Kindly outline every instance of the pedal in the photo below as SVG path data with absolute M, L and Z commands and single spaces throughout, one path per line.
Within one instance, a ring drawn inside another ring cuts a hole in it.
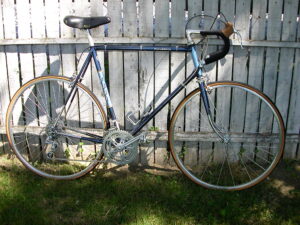
M 133 120 L 135 119 L 130 117 L 134 116 L 135 112 L 129 112 L 127 116 L 127 120 L 132 124 L 135 126 L 136 125 L 140 122 L 140 120 L 136 121 Z
M 140 112 L 142 108 L 141 105 L 138 105 L 138 109 L 134 111 L 129 112 L 127 115 L 127 120 L 132 124 L 135 126 L 136 125 L 140 122 L 140 120 L 136 121 L 135 120 L 137 119 L 133 118 L 130 117 L 132 117 L 138 112 Z

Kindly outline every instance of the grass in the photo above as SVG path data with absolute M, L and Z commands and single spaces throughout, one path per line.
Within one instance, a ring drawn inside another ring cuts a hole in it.
M 166 175 L 157 175 L 141 168 L 134 168 L 135 172 L 126 172 L 112 169 L 107 172 L 97 170 L 83 178 L 72 181 L 57 181 L 44 179 L 31 173 L 14 161 L 8 161 L 1 157 L 0 162 L 0 225 L 35 224 L 83 224 L 139 224 L 143 225 L 158 224 L 178 224 L 182 225 L 199 224 L 300 224 L 300 161 L 288 161 L 282 162 L 270 179 L 250 189 L 238 192 L 224 192 L 205 189 L 196 185 L 180 174 Z

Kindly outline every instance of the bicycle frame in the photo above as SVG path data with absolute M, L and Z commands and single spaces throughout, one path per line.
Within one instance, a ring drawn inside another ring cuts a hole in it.
M 194 45 L 182 46 L 147 46 L 137 45 L 133 46 L 115 45 L 101 45 L 95 46 L 90 44 L 90 49 L 87 57 L 79 73 L 76 77 L 72 88 L 67 98 L 66 102 L 68 102 L 73 94 L 76 84 L 82 80 L 89 65 L 92 59 L 93 58 L 97 71 L 98 75 L 105 97 L 108 110 L 108 115 L 110 120 L 119 128 L 114 110 L 105 80 L 104 74 L 101 68 L 100 62 L 97 56 L 97 50 L 102 50 L 107 51 L 118 50 L 125 51 L 123 50 L 136 51 L 169 51 L 186 52 L 190 52 L 192 57 L 193 62 L 195 67 L 194 71 L 168 96 L 150 113 L 144 116 L 135 126 L 130 132 L 133 135 L 135 135 L 167 104 L 192 80 L 196 77 L 200 80 L 202 73 L 202 63 L 198 61 L 198 56 Z M 210 109 L 204 82 L 199 81 L 199 87 L 201 91 L 204 104 L 207 114 L 210 115 Z M 103 143 L 103 137 L 93 138 L 94 135 L 89 135 L 89 133 L 84 133 L 91 137 L 85 137 L 75 136 L 79 139 L 91 141 L 97 143 Z

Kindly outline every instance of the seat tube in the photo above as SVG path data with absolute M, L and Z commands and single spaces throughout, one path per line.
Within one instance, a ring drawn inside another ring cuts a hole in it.
M 96 49 L 95 51 L 94 47 L 91 47 L 92 54 L 97 71 L 98 76 L 100 80 L 101 85 L 102 87 L 106 102 L 108 110 L 109 110 L 109 114 L 111 118 L 111 119 L 115 124 L 117 127 L 118 129 L 119 127 L 119 126 L 116 120 L 116 117 L 112 104 L 108 90 L 108 89 L 107 85 L 105 81 L 105 77 L 103 71 L 102 71 L 100 63 L 98 59 Z
M 202 64 L 203 63 L 199 62 L 198 56 L 194 45 L 190 48 L 192 49 L 191 54 L 192 54 L 192 58 L 195 68 L 200 67 L 199 72 L 198 70 L 198 75 L 197 77 L 199 81 L 199 86 L 201 93 L 201 97 L 203 101 L 206 112 L 209 117 L 211 114 L 210 107 L 208 99 L 207 92 L 205 88 L 205 84 L 204 81 L 201 80 L 202 74 Z

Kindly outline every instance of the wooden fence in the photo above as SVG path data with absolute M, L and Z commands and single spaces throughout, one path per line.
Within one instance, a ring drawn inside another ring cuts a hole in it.
M 8 151 L 4 130 L 4 120 L 7 107 L 12 96 L 20 86 L 32 78 L 48 74 L 57 74 L 71 77 L 79 66 L 76 59 L 87 46 L 87 40 L 84 32 L 67 27 L 63 22 L 64 15 L 90 16 L 109 15 L 112 21 L 106 28 L 102 27 L 92 30 L 97 43 L 186 43 L 184 29 L 187 19 L 202 12 L 209 15 L 216 15 L 221 10 L 229 20 L 234 22 L 236 28 L 241 31 L 244 42 L 244 49 L 241 49 L 237 40 L 232 39 L 233 47 L 225 58 L 207 67 L 210 80 L 232 80 L 244 82 L 264 91 L 277 105 L 283 116 L 288 135 L 293 134 L 299 135 L 300 123 L 300 50 L 299 1 L 294 0 L 156 0 L 106 0 L 1 0 L 0 19 L 0 107 L 2 151 Z M 129 130 L 132 126 L 126 119 L 126 115 L 140 106 L 156 105 L 176 87 L 193 68 L 191 60 L 185 53 L 117 51 L 119 52 L 99 52 L 100 61 L 105 62 L 111 96 L 117 115 L 122 126 Z M 168 156 L 165 150 L 167 146 L 166 141 L 158 140 L 148 146 L 141 146 L 139 161 L 144 164 L 149 163 L 163 164 Z M 178 96 L 150 122 L 147 128 L 159 127 L 160 131 L 167 130 L 169 119 L 176 106 L 185 93 Z M 84 82 L 104 103 L 95 69 L 90 67 Z M 285 156 L 289 158 L 300 158 L 299 139 L 292 142 L 287 141 Z M 212 43 L 208 51 L 217 50 L 217 43 Z M 194 88 L 195 83 L 186 87 L 186 94 Z M 140 112 L 134 114 L 138 120 Z

